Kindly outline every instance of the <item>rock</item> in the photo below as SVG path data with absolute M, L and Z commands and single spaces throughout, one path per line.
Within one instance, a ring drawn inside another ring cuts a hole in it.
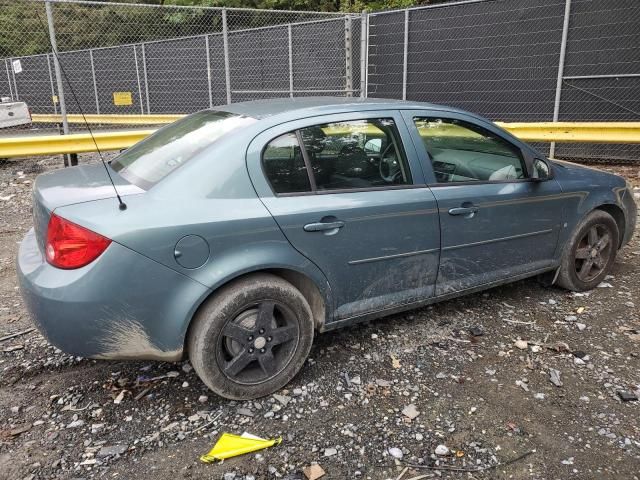
M 98 451 L 97 456 L 99 458 L 109 457 L 111 456 L 122 455 L 127 449 L 127 445 L 115 445 L 113 446 L 107 446 L 103 447 Z
M 586 329 L 587 325 L 583 323 L 578 322 L 575 324 L 579 331 L 582 331 Z
M 223 475 L 223 480 L 233 480 L 237 477 L 236 476 L 235 472 L 228 472 Z
M 447 374 L 446 374 L 443 372 L 438 372 L 440 373 L 436 374 L 436 378 L 439 379 L 443 379 L 447 378 Z
M 305 476 L 308 480 L 316 480 L 320 478 L 325 475 L 325 472 L 320 465 L 316 464 L 312 464 L 304 468 L 303 472 Z
M 376 385 L 380 387 L 390 387 L 392 384 L 392 382 L 387 380 L 380 379 L 376 379 Z
M 418 441 L 422 441 L 424 438 L 423 434 L 419 433 L 418 432 L 415 436 L 415 439 Z
M 563 387 L 563 383 L 560 379 L 561 373 L 559 370 L 554 369 L 550 369 L 549 372 L 550 377 L 550 381 L 555 385 L 559 387 Z
M 402 414 L 412 420 L 416 418 L 416 417 L 420 415 L 420 412 L 415 408 L 417 407 L 413 404 L 408 404 L 410 405 L 405 406 L 403 410 L 402 409 Z
M 66 426 L 66 428 L 70 429 L 74 428 L 78 428 L 84 426 L 85 422 L 83 420 L 79 419 L 73 421 Z
M 182 383 L 182 388 L 187 388 L 189 387 L 189 383 L 185 381 L 185 382 Z
M 18 406 L 15 406 L 11 407 L 11 413 L 14 414 L 18 414 L 20 411 L 20 407 Z
M 578 350 L 572 352 L 574 356 L 574 357 L 582 359 L 587 355 L 586 352 Z
M 246 408 L 238 408 L 237 410 L 237 414 L 240 415 L 249 417 L 253 417 L 254 415 L 254 414 L 250 409 Z
M 351 379 L 351 383 L 355 385 L 361 385 L 361 378 L 358 374 Z
M 474 326 L 470 328 L 469 327 L 469 332 L 472 336 L 476 337 L 485 335 L 483 329 L 479 326 Z
M 299 388 L 295 388 L 293 391 L 293 395 L 296 396 L 301 396 L 303 394 L 303 390 Z
M 278 402 L 284 406 L 287 406 L 290 401 L 291 401 L 291 397 L 285 396 L 286 395 L 273 394 L 274 400 L 275 398 Z
M 514 346 L 519 349 L 524 350 L 526 350 L 528 347 L 528 342 L 523 340 L 522 340 L 518 339 L 520 340 L 515 341 Z
M 617 394 L 622 401 L 625 402 L 632 401 L 636 401 L 638 400 L 638 396 L 634 393 L 632 392 L 619 390 L 618 392 L 617 390 Z
M 393 457 L 397 459 L 402 459 L 403 457 L 403 453 L 401 449 L 394 447 L 392 447 L 388 449 L 388 453 Z
M 202 396 L 199 396 L 198 401 L 200 403 L 206 403 L 208 400 L 208 396 L 204 395 L 200 395 Z
M 444 445 L 441 444 L 437 446 L 435 450 L 435 454 L 439 456 L 443 456 L 448 455 L 450 451 L 448 447 Z
M 337 454 L 337 449 L 335 448 L 328 448 L 324 450 L 324 456 L 327 457 L 333 456 Z
M 545 396 L 545 394 L 543 393 L 536 393 L 535 395 L 534 393 L 534 398 L 538 400 L 544 400 Z

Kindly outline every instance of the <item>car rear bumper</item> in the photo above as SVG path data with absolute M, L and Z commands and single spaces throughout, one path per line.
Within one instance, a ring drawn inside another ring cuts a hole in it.
M 53 345 L 70 354 L 93 358 L 178 360 L 182 357 L 185 333 L 194 311 L 208 292 L 207 287 L 113 241 L 99 258 L 87 266 L 73 270 L 61 270 L 48 264 L 41 253 L 32 228 L 26 235 L 19 248 L 17 268 L 21 294 L 36 326 Z

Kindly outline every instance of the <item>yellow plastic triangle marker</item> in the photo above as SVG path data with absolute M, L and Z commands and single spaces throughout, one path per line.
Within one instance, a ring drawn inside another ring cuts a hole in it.
M 244 434 L 240 436 L 227 433 L 223 433 L 220 438 L 208 453 L 200 457 L 200 460 L 206 463 L 211 463 L 217 460 L 221 460 L 260 450 L 282 443 L 282 437 L 271 440 L 264 439 L 248 434 Z

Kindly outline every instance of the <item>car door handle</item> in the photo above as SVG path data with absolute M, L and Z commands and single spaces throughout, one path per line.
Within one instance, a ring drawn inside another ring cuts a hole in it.
M 338 229 L 344 227 L 345 223 L 342 221 L 334 221 L 330 222 L 320 222 L 307 224 L 303 226 L 304 231 L 309 232 L 314 232 L 332 230 Z
M 478 212 L 478 207 L 474 206 L 469 206 L 471 207 L 464 207 L 452 208 L 448 210 L 449 214 L 454 216 L 463 215 L 472 215 Z

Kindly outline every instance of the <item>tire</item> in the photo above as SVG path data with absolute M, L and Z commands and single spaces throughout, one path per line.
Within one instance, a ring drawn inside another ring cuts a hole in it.
M 304 364 L 312 345 L 314 333 L 313 316 L 308 303 L 302 294 L 290 283 L 274 275 L 261 273 L 245 277 L 226 286 L 205 302 L 196 315 L 189 332 L 187 345 L 191 362 L 200 379 L 215 393 L 226 398 L 236 400 L 249 400 L 272 394 L 290 382 Z
M 585 217 L 576 228 L 569 239 L 564 250 L 557 282 L 559 286 L 572 291 L 583 291 L 593 289 L 607 276 L 614 264 L 619 242 L 619 232 L 617 224 L 611 215 L 601 210 L 594 210 Z M 604 237 L 608 239 L 605 244 Z

